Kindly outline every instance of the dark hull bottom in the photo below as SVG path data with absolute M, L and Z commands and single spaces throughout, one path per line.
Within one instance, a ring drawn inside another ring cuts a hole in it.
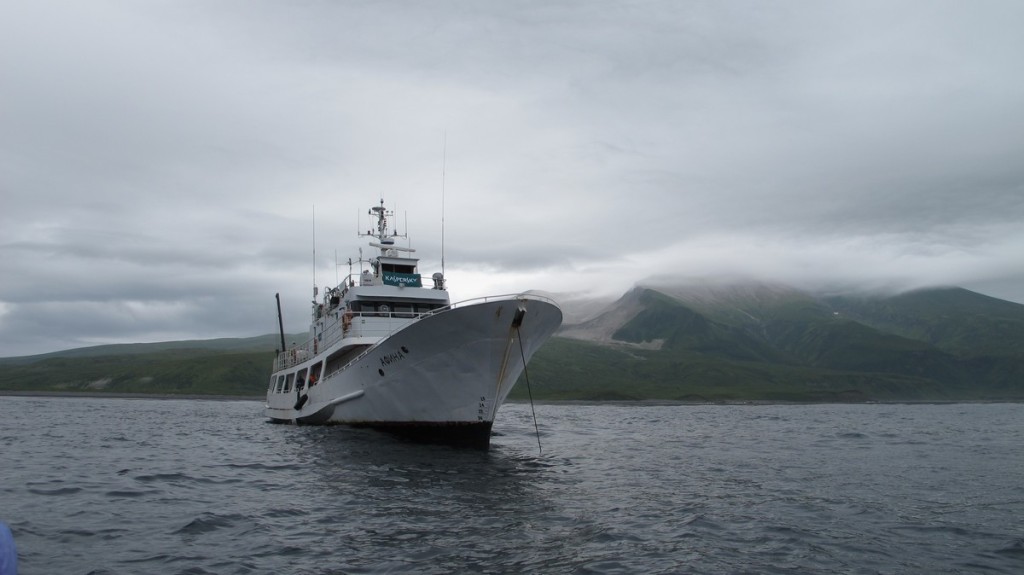
M 453 422 L 424 423 L 420 422 L 407 422 L 403 423 L 368 423 L 334 424 L 362 428 L 369 428 L 390 434 L 404 440 L 418 443 L 447 445 L 451 446 L 485 450 L 489 449 L 491 436 L 492 422 L 465 423 Z M 272 423 L 288 424 L 294 422 L 286 420 L 270 419 Z M 302 425 L 315 424 L 311 421 L 298 420 L 297 424 Z
M 407 441 L 430 444 L 440 444 L 459 447 L 485 450 L 489 449 L 491 436 L 492 422 L 464 423 L 449 422 L 445 423 L 393 423 L 353 424 L 353 427 L 362 427 L 375 429 L 395 436 Z

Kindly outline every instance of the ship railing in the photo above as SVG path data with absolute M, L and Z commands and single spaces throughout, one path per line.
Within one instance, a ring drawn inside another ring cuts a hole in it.
M 279 353 L 276 359 L 274 371 L 286 369 L 310 360 L 319 352 L 327 349 L 346 338 L 367 338 L 375 340 L 382 340 L 420 319 L 436 315 L 462 307 L 497 301 L 522 300 L 535 299 L 558 305 L 554 298 L 535 292 L 495 295 L 468 299 L 422 313 L 410 312 L 380 312 L 376 311 L 356 312 L 351 314 L 351 322 L 341 321 L 331 322 L 319 338 L 311 338 L 301 344 Z M 375 348 L 376 343 L 348 363 L 344 368 L 360 359 Z
M 427 312 L 415 315 L 417 319 L 430 316 L 435 315 L 461 307 L 495 301 L 522 300 L 533 299 L 547 302 L 558 307 L 557 301 L 552 297 L 536 292 L 523 292 L 515 294 L 507 294 L 475 298 L 458 302 Z M 370 346 L 365 350 L 336 371 L 342 371 L 359 361 L 367 355 L 374 351 L 377 346 L 383 341 L 383 337 L 381 340 Z M 413 322 L 407 322 L 407 325 Z
M 531 299 L 544 301 L 552 304 L 558 306 L 557 302 L 551 297 L 538 292 L 531 291 L 512 294 L 506 294 L 480 297 L 459 301 L 423 314 L 422 316 L 434 315 L 462 307 L 497 301 L 520 300 L 527 300 Z
M 344 339 L 365 338 L 376 340 L 388 337 L 418 319 L 432 312 L 417 313 L 409 312 L 384 312 L 368 311 L 349 314 L 350 320 L 328 322 L 328 327 L 316 338 L 311 338 L 278 354 L 275 362 L 274 371 L 286 369 L 310 360 L 320 352 L 328 349 Z

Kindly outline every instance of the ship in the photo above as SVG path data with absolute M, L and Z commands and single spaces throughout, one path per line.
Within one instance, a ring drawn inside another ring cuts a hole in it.
M 375 226 L 358 236 L 367 237 L 376 255 L 358 259 L 360 269 L 353 272 L 351 259 L 349 273 L 340 283 L 323 291 L 313 288 L 312 314 L 308 340 L 286 346 L 278 296 L 278 315 L 282 346 L 274 360 L 264 409 L 271 422 L 305 425 L 344 425 L 375 428 L 416 440 L 488 449 L 496 415 L 536 352 L 562 324 L 562 311 L 554 299 L 537 291 L 481 297 L 452 304 L 443 272 L 436 272 L 424 286 L 414 248 L 398 245 L 396 239 L 404 238 L 388 223 L 395 217 L 382 200 L 368 211 Z

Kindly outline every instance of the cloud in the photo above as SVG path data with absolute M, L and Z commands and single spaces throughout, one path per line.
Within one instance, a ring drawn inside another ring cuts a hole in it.
M 346 258 L 357 256 L 366 209 L 383 196 L 430 274 L 440 268 L 443 200 L 446 270 L 455 299 L 532 288 L 611 295 L 655 275 L 743 275 L 801 284 L 908 287 L 952 283 L 1023 303 L 1024 199 L 1023 77 L 1017 70 L 1024 43 L 1018 29 L 1024 10 L 1018 3 L 812 2 L 785 3 L 564 2 L 483 4 L 394 2 L 285 4 L 274 2 L 40 2 L 7 5 L 0 21 L 0 183 L 0 355 L 19 355 L 99 342 L 254 335 L 275 330 L 274 292 L 282 292 L 288 331 L 303 331 L 313 271 L 313 210 L 316 214 L 316 274 L 321 284 L 347 273 Z

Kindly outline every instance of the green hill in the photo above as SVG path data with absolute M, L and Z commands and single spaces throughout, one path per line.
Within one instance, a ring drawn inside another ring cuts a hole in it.
M 275 333 L 260 336 L 245 338 L 226 338 L 202 340 L 185 340 L 148 343 L 111 344 L 79 348 L 30 356 L 0 358 L 0 365 L 8 365 L 20 363 L 35 363 L 41 360 L 56 358 L 144 355 L 162 351 L 181 350 L 201 350 L 227 352 L 238 351 L 271 350 L 280 348 L 280 336 Z M 303 334 L 286 334 L 286 342 L 303 341 L 309 336 Z
M 622 298 L 603 316 L 565 330 L 574 341 L 556 339 L 539 351 L 529 369 L 553 396 L 567 398 L 753 400 L 945 400 L 1024 399 L 1024 306 L 957 289 L 921 290 L 895 296 L 817 298 L 789 287 L 763 284 L 723 285 L 688 288 L 637 288 Z M 622 309 L 633 310 L 626 319 L 620 318 Z
M 835 297 L 822 300 L 844 317 L 884 331 L 929 343 L 941 349 L 960 356 L 1020 356 L 1024 350 L 1024 306 L 956 288 L 913 291 L 889 298 Z
M 749 283 L 635 288 L 594 319 L 565 328 L 535 355 L 528 369 L 534 399 L 735 401 L 754 400 L 802 401 L 989 400 L 1024 400 L 1024 306 L 955 288 L 922 290 L 891 296 L 816 296 L 785 286 Z M 0 359 L 0 389 L 30 391 L 97 391 L 127 393 L 263 395 L 279 336 L 269 335 L 252 338 L 101 346 L 27 357 Z M 521 382 L 511 397 L 527 398 L 526 386 Z
M 280 348 L 280 338 L 277 334 L 246 338 L 233 338 L 160 342 L 156 343 L 103 345 L 24 357 L 0 358 L 0 389 L 21 391 L 138 393 L 204 395 L 260 395 L 265 393 L 275 349 Z M 285 335 L 288 341 L 301 340 L 306 334 Z
M 142 393 L 208 395 L 258 395 L 265 392 L 274 355 L 274 351 L 219 351 L 207 349 L 185 348 L 146 353 L 139 351 L 130 355 L 51 357 L 33 362 L 7 365 L 0 364 L 0 389 L 26 391 L 86 391 L 120 393 Z

